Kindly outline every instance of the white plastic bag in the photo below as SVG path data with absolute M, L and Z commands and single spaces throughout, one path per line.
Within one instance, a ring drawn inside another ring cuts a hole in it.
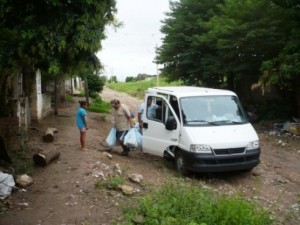
M 112 146 L 116 145 L 117 142 L 116 137 L 116 128 L 114 127 L 112 127 L 105 141 L 106 143 L 109 147 Z
M 136 127 L 134 127 L 129 130 L 124 139 L 124 143 L 127 147 L 132 148 L 142 148 L 142 136 L 138 130 L 138 128 Z
M 12 189 L 15 185 L 14 179 L 12 175 L 5 173 L 0 172 L 0 199 L 4 199 L 7 198 L 10 194 Z

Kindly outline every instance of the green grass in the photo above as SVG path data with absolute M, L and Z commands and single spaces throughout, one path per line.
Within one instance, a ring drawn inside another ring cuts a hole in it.
M 31 175 L 34 173 L 34 163 L 32 160 L 32 158 L 30 158 L 27 156 L 26 149 L 19 149 L 21 150 L 11 151 L 9 153 L 11 160 L 12 158 L 13 163 L 12 167 L 14 171 L 14 174 L 26 174 L 30 176 Z
M 134 97 L 141 99 L 144 97 L 145 90 L 146 90 L 151 87 L 156 87 L 157 85 L 157 79 L 155 78 L 148 80 L 137 81 L 131 82 L 111 83 L 106 83 L 106 86 L 111 89 L 121 92 L 125 92 L 129 94 Z M 182 84 L 178 81 L 174 82 L 167 82 L 166 78 L 160 78 L 158 87 L 159 86 L 179 86 Z
M 138 222 L 145 225 L 180 225 L 184 224 L 189 225 L 270 225 L 273 223 L 268 212 L 258 206 L 253 202 L 248 201 L 240 195 L 231 196 L 223 195 L 219 195 L 211 190 L 194 186 L 186 182 L 181 181 L 167 184 L 160 189 L 153 192 L 147 195 L 137 199 L 138 203 L 136 206 L 127 206 L 124 210 L 124 220 L 122 224 L 135 224 Z
M 91 103 L 87 108 L 87 110 L 92 112 L 103 113 L 107 114 L 110 113 L 111 107 L 110 103 L 108 103 L 104 101 L 102 101 L 102 100 L 98 95 L 97 97 L 92 99 Z
M 68 93 L 66 95 L 66 101 L 73 103 L 75 102 L 75 101 L 72 95 Z
M 100 180 L 96 182 L 95 187 L 98 189 L 106 188 L 109 189 L 113 189 L 115 190 L 119 188 L 119 186 L 124 184 L 125 182 L 123 177 L 117 176 L 113 176 L 111 177 L 110 177 L 105 180 Z

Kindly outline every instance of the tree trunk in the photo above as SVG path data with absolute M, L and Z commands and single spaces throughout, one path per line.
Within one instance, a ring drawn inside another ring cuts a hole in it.
M 84 78 L 84 82 L 85 94 L 86 98 L 87 106 L 89 106 L 89 94 L 88 85 L 87 76 L 85 73 Z
M 54 84 L 54 115 L 58 115 L 58 95 L 57 90 L 58 80 L 57 76 L 59 75 L 55 75 Z
M 37 153 L 33 155 L 33 159 L 36 165 L 45 167 L 46 166 L 52 161 L 56 159 L 60 156 L 60 152 L 59 152 L 56 150 L 52 150 L 48 152 L 43 152 Z
M 53 142 L 54 138 L 54 133 L 56 133 L 59 131 L 55 128 L 47 128 L 44 133 L 43 137 L 43 141 L 46 142 Z
M 74 93 L 73 92 L 73 80 L 72 76 L 70 76 L 71 84 L 71 95 L 72 97 Z

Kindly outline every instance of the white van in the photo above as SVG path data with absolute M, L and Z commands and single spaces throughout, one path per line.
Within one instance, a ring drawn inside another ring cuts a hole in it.
M 247 116 L 242 107 L 236 94 L 231 91 L 216 89 L 195 87 L 180 86 L 176 87 L 161 87 L 149 88 L 145 94 L 145 106 L 148 99 L 152 99 L 152 104 L 158 105 L 154 113 L 142 113 L 143 152 L 167 158 L 171 158 L 175 159 L 176 168 L 180 173 L 184 175 L 191 171 L 198 172 L 222 172 L 229 171 L 250 170 L 259 164 L 260 149 L 258 136 L 254 129 L 250 123 Z M 147 112 L 149 106 L 143 111 Z

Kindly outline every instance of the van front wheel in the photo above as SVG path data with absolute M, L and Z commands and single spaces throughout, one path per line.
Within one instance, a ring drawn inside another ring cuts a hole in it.
M 189 172 L 186 168 L 184 159 L 181 153 L 179 152 L 177 152 L 175 156 L 175 160 L 176 168 L 179 173 L 180 174 L 184 176 L 188 175 L 189 173 Z

